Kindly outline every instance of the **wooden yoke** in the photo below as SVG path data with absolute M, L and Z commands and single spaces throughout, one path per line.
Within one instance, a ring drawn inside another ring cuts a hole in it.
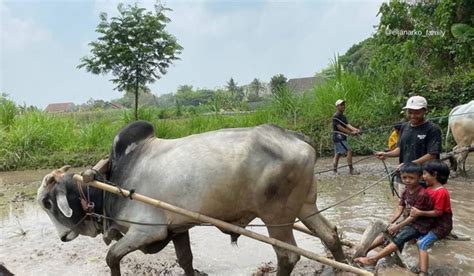
M 101 174 L 107 174 L 109 170 L 109 165 L 110 161 L 109 156 L 106 156 L 106 157 L 100 160 L 92 169 L 100 173 Z
M 91 168 L 93 169 L 88 169 L 81 173 L 84 183 L 88 183 L 95 180 L 96 173 L 97 174 L 104 175 L 104 176 L 108 174 L 110 165 L 109 167 L 110 160 L 108 156 L 106 156 L 106 157 L 102 159 Z

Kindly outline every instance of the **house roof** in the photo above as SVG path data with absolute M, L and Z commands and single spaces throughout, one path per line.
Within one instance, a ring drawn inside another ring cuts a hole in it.
M 318 85 L 323 83 L 324 79 L 320 77 L 307 77 L 303 78 L 298 78 L 290 79 L 287 81 L 287 85 L 288 89 L 294 92 L 299 93 L 312 89 L 315 85 Z
M 53 103 L 48 105 L 45 109 L 46 112 L 71 112 L 74 105 L 72 102 L 67 102 L 69 103 Z
M 118 109 L 122 109 L 124 108 L 123 105 L 122 105 L 118 103 L 109 102 L 109 103 L 113 108 Z

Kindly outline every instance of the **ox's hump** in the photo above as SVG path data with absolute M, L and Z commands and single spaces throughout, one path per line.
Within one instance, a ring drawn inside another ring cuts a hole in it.
M 279 132 L 288 134 L 308 144 L 316 150 L 317 148 L 316 144 L 314 142 L 311 138 L 307 136 L 303 133 L 302 132 L 285 129 L 277 125 L 273 124 L 263 124 L 265 125 L 261 125 L 261 127 L 274 130 Z
M 146 121 L 135 121 L 122 128 L 115 138 L 113 143 L 112 154 L 112 158 L 116 160 L 120 159 L 123 156 L 128 154 L 134 150 L 140 142 L 144 140 L 155 136 L 155 132 L 154 128 L 152 124 Z

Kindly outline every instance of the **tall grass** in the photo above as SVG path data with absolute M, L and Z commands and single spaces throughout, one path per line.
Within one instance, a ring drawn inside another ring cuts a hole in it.
M 9 130 L 4 130 L 0 131 L 0 136 L 2 143 L 0 146 L 0 170 L 6 170 L 26 168 L 37 168 L 63 165 L 67 163 L 78 166 L 91 164 L 91 159 L 96 160 L 109 152 L 113 137 L 122 124 L 114 124 L 110 120 L 104 119 L 88 124 L 83 124 L 73 119 L 64 116 L 60 117 L 36 111 L 26 113 L 16 117 Z
M 346 72 L 335 66 L 336 71 L 333 78 L 305 93 L 301 96 L 297 96 L 286 88 L 277 93 L 269 104 L 259 107 L 255 112 L 235 115 L 226 115 L 216 112 L 209 114 L 196 112 L 196 108 L 181 107 L 178 113 L 177 109 L 141 108 L 139 112 L 139 118 L 149 121 L 155 126 L 155 133 L 158 138 L 169 139 L 225 128 L 247 127 L 268 123 L 303 132 L 314 140 L 322 154 L 332 154 L 332 116 L 335 111 L 334 102 L 340 98 L 346 100 L 346 114 L 351 124 L 362 129 L 364 134 L 354 139 L 350 137 L 350 142 L 356 154 L 369 154 L 374 150 L 383 150 L 392 124 L 400 119 L 399 111 L 402 99 L 391 97 L 384 89 L 383 79 L 376 80 Z M 27 168 L 56 167 L 66 164 L 77 166 L 90 165 L 109 153 L 113 138 L 120 129 L 133 119 L 130 111 L 106 111 L 94 113 L 89 112 L 59 115 L 52 115 L 40 112 L 27 112 L 17 116 L 13 107 L 3 102 L 0 106 L 0 110 L 7 110 L 1 118 L 0 135 L 0 170 L 7 170 Z M 378 129 L 381 125 L 386 129 Z

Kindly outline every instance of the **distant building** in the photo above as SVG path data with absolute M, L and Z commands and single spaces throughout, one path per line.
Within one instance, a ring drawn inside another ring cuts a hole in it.
M 313 89 L 316 85 L 321 85 L 324 81 L 325 80 L 321 77 L 308 77 L 304 78 L 299 78 L 289 79 L 287 82 L 287 86 L 289 90 L 294 92 L 295 93 L 302 93 L 309 90 Z
M 74 110 L 74 104 L 70 102 L 68 103 L 56 103 L 50 104 L 45 108 L 45 112 L 54 113 L 60 113 L 73 112 Z
M 104 108 L 107 109 L 124 109 L 124 106 L 122 104 L 114 102 L 107 102 L 104 104 Z

